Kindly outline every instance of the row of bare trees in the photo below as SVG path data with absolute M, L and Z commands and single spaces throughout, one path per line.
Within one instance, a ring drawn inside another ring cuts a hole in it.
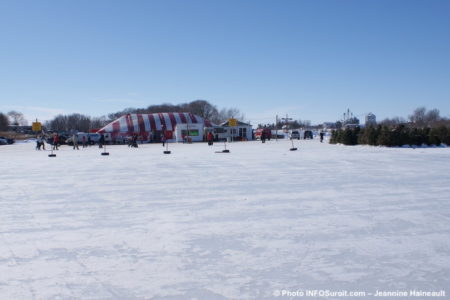
M 82 132 L 88 132 L 92 129 L 98 129 L 102 127 L 107 124 L 109 120 L 105 117 L 92 117 L 76 113 L 68 115 L 58 115 L 53 119 L 45 123 L 45 127 L 52 130 L 60 132 L 63 131 L 67 132 L 74 130 Z
M 450 127 L 450 119 L 441 116 L 439 110 L 435 109 L 427 110 L 426 107 L 419 107 L 414 110 L 412 114 L 409 115 L 407 119 L 401 117 L 387 118 L 380 122 L 380 124 L 392 128 L 396 127 L 402 124 L 407 124 L 413 127 L 418 128 L 433 128 L 441 126 L 445 126 Z
M 60 115 L 51 120 L 46 122 L 45 126 L 50 129 L 56 131 L 69 131 L 74 130 L 83 132 L 87 132 L 92 129 L 97 129 L 102 127 L 114 120 L 126 114 L 133 113 L 150 113 L 173 112 L 188 112 L 209 120 L 214 123 L 219 124 L 233 117 L 243 122 L 245 115 L 236 108 L 224 108 L 220 110 L 214 105 L 205 100 L 197 100 L 189 103 L 185 103 L 176 105 L 170 104 L 151 105 L 146 108 L 128 108 L 115 113 L 108 114 L 108 116 L 96 117 L 92 117 L 80 114 Z
M 219 124 L 226 121 L 230 118 L 235 118 L 240 121 L 244 121 L 245 116 L 239 109 L 235 108 L 223 108 L 219 110 L 216 105 L 214 105 L 205 100 L 196 100 L 191 102 L 174 105 L 165 103 L 166 104 L 154 105 L 149 106 L 146 108 L 128 108 L 118 112 L 107 115 L 109 120 L 113 120 L 125 114 L 132 113 L 151 113 L 174 112 L 188 112 L 209 120 L 214 123 Z

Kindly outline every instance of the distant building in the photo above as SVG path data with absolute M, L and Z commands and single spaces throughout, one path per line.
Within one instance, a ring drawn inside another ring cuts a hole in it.
M 325 122 L 322 124 L 322 128 L 325 130 L 330 129 L 336 129 L 337 127 L 337 126 L 336 122 Z
M 19 133 L 28 134 L 33 134 L 32 127 L 32 126 L 13 125 L 8 125 L 7 130 L 7 131 L 11 131 Z
M 220 124 L 219 128 L 215 128 L 215 133 L 218 134 L 218 139 L 220 140 L 229 139 L 229 138 L 236 141 L 242 141 L 246 140 L 249 141 L 253 139 L 252 135 L 253 131 L 252 129 L 252 125 L 239 121 L 237 121 L 237 125 L 238 126 L 234 127 L 229 126 L 229 121 Z
M 376 120 L 376 116 L 372 113 L 368 113 L 365 118 L 365 125 L 368 126 L 375 125 L 377 124 Z

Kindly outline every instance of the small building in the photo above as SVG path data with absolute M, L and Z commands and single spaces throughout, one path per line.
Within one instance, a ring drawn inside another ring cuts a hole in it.
M 174 137 L 177 142 L 185 141 L 188 137 L 190 141 L 195 142 L 199 142 L 203 141 L 204 131 L 204 126 L 203 124 L 195 123 L 191 124 L 185 123 L 180 123 L 175 126 Z
M 229 121 L 222 123 L 219 127 L 214 129 L 215 134 L 216 133 L 219 140 L 225 140 L 244 141 L 248 141 L 253 140 L 253 136 L 252 125 L 239 121 L 237 121 L 237 126 L 233 127 L 229 126 Z

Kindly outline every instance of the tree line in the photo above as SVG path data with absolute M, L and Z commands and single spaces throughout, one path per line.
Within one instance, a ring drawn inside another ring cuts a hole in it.
M 46 129 L 60 132 L 64 131 L 67 132 L 71 131 L 88 132 L 92 129 L 98 129 L 126 114 L 135 113 L 143 113 L 184 112 L 195 114 L 216 124 L 219 124 L 226 121 L 230 118 L 234 118 L 244 122 L 245 116 L 238 108 L 223 108 L 221 109 L 205 100 L 195 100 L 195 101 L 175 105 L 166 103 L 157 105 L 151 105 L 146 108 L 129 108 L 113 113 L 108 114 L 107 116 L 93 117 L 77 113 L 65 115 L 61 114 L 56 116 L 51 120 L 47 121 L 43 124 Z M 7 114 L 0 113 L 0 130 L 7 130 L 9 125 L 28 125 L 22 113 L 14 111 L 12 111 Z
M 125 114 L 132 113 L 141 113 L 145 114 L 150 113 L 175 112 L 188 112 L 209 120 L 214 123 L 219 124 L 226 121 L 230 118 L 235 118 L 243 122 L 246 116 L 236 108 L 223 108 L 219 110 L 217 106 L 212 104 L 205 100 L 195 100 L 195 101 L 175 105 L 166 103 L 158 105 L 151 105 L 146 108 L 128 108 L 118 112 L 109 114 L 107 119 L 112 120 L 116 119 Z
M 387 119 L 376 125 L 363 128 L 357 127 L 348 127 L 332 131 L 330 143 L 334 144 L 338 143 L 346 145 L 357 145 L 357 144 L 394 147 L 406 145 L 438 145 L 443 144 L 450 145 L 450 120 L 440 116 L 439 110 L 435 109 L 428 111 L 423 107 L 419 107 L 408 117 L 408 121 L 397 117 L 392 119 Z

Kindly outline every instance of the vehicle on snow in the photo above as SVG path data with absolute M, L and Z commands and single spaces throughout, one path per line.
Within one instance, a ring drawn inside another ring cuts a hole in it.
M 0 137 L 0 145 L 14 144 L 13 143 L 15 142 L 14 139 L 12 139 L 4 137 Z
M 271 139 L 272 135 L 271 130 L 267 128 L 259 128 L 261 129 L 257 129 L 255 133 L 255 139 L 260 140 L 263 133 L 265 133 L 265 138 L 269 140 Z
M 307 139 L 313 139 L 313 132 L 309 130 L 306 130 L 304 133 L 304 137 L 305 141 Z
M 291 141 L 293 139 L 298 139 L 299 141 L 300 137 L 300 132 L 298 130 L 294 130 L 290 133 L 290 137 Z

